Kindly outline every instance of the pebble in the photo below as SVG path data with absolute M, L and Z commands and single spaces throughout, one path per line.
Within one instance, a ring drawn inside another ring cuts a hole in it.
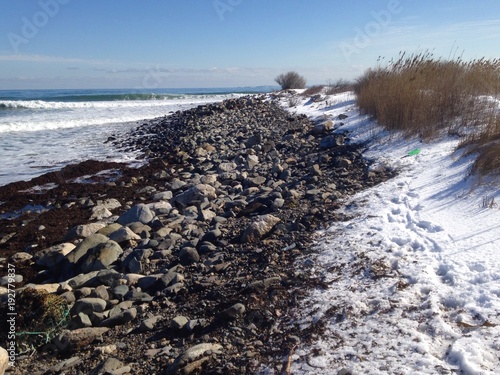
M 71 322 L 78 328 L 58 336 L 58 346 L 68 345 L 86 366 L 76 365 L 75 369 L 101 373 L 134 372 L 137 362 L 141 373 L 186 373 L 205 370 L 214 372 L 242 368 L 246 357 L 258 362 L 272 349 L 270 341 L 256 345 L 255 337 L 265 337 L 285 329 L 276 322 L 277 317 L 289 314 L 288 305 L 293 305 L 295 284 L 309 279 L 310 260 L 307 252 L 308 234 L 334 217 L 328 205 L 366 184 L 366 166 L 354 147 L 346 144 L 344 135 L 327 133 L 332 130 L 326 124 L 321 130 L 304 117 L 289 114 L 270 103 L 256 99 L 240 98 L 203 106 L 150 121 L 128 134 L 123 144 L 139 151 L 148 150 L 149 157 L 161 165 L 152 177 L 145 174 L 127 178 L 122 187 L 135 192 L 122 201 L 104 200 L 76 198 L 88 216 L 101 209 L 117 215 L 100 223 L 83 224 L 70 230 L 77 246 L 54 247 L 35 253 L 35 262 L 58 276 L 57 290 L 70 305 Z M 111 357 L 97 364 L 83 349 L 95 340 L 100 342 L 94 353 L 102 356 L 119 352 L 117 340 L 123 340 L 127 365 Z M 293 258 L 298 255 L 305 259 L 298 274 L 293 272 Z M 285 347 L 286 334 L 275 336 L 272 345 Z M 14 259 L 29 259 L 30 254 L 18 253 Z M 145 365 L 139 360 L 145 356 L 154 358 Z M 214 330 L 208 328 L 221 321 L 225 324 Z M 176 360 L 155 361 L 159 355 Z M 108 333 L 92 330 L 114 328 Z

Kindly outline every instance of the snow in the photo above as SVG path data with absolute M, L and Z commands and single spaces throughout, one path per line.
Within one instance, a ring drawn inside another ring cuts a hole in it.
M 315 245 L 314 271 L 328 287 L 311 291 L 301 307 L 301 317 L 296 323 L 305 328 L 315 324 L 325 331 L 311 346 L 299 345 L 293 356 L 292 374 L 335 374 L 340 373 L 367 374 L 500 374 L 500 229 L 500 193 L 498 180 L 486 179 L 479 184 L 476 177 L 469 175 L 473 157 L 462 157 L 462 152 L 456 149 L 459 139 L 450 137 L 427 143 L 385 131 L 358 110 L 353 93 L 342 93 L 315 103 L 304 97 L 291 111 L 305 114 L 313 119 L 332 119 L 336 132 L 349 132 L 352 141 L 366 143 L 365 157 L 372 161 L 372 168 L 390 168 L 398 172 L 394 178 L 357 194 L 344 203 L 341 211 L 350 217 L 347 221 L 334 223 L 330 228 L 318 233 Z M 409 152 L 418 148 L 422 150 L 416 155 L 408 156 Z M 339 120 L 339 114 L 347 114 L 347 118 Z M 283 99 L 283 106 L 288 107 L 287 100 Z

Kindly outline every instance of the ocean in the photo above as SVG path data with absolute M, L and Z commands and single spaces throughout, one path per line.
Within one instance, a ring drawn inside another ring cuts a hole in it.
M 124 162 L 133 162 L 136 155 L 120 152 L 111 145 L 104 143 L 111 134 L 124 133 L 141 124 L 141 121 L 167 115 L 178 110 L 184 110 L 206 103 L 242 96 L 248 94 L 270 92 L 274 87 L 264 86 L 262 87 L 234 88 L 182 89 L 128 90 L 121 89 L 101 90 L 0 90 L 0 186 L 14 181 L 27 180 L 45 173 L 60 169 L 66 165 L 90 159 Z

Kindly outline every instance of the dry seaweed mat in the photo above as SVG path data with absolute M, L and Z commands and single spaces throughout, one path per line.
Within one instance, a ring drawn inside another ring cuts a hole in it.
M 31 288 L 27 288 L 20 293 L 16 301 L 17 313 L 17 321 L 16 319 L 17 331 L 16 333 L 18 350 L 21 354 L 38 348 L 50 342 L 67 324 L 69 315 L 69 309 L 65 300 L 61 297 L 55 294 L 51 294 L 44 290 L 38 290 Z

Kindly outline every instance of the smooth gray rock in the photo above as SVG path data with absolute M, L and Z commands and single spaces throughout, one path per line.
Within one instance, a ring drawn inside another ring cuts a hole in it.
M 40 251 L 36 253 L 34 257 L 37 265 L 51 269 L 55 267 L 58 263 L 65 259 L 65 256 L 75 249 L 75 245 L 71 243 L 60 243 L 62 244 L 55 245 L 49 248 Z
M 184 328 L 187 324 L 189 320 L 189 319 L 183 316 L 176 316 L 171 320 L 170 325 L 173 329 L 180 330 Z
M 98 375 L 113 374 L 118 375 L 116 371 L 124 367 L 123 363 L 117 359 L 112 357 L 104 360 L 97 366 L 93 369 L 90 375 Z
M 101 220 L 109 218 L 113 216 L 112 212 L 110 210 L 103 206 L 96 206 L 91 208 L 91 215 L 89 219 L 90 220 Z
M 100 285 L 104 285 L 109 287 L 113 287 L 117 285 L 118 280 L 124 277 L 123 274 L 117 272 L 117 271 L 110 269 L 106 269 L 98 271 L 94 271 L 94 273 L 89 273 L 95 275 L 89 279 L 82 285 L 92 287 L 96 287 Z
M 85 238 L 97 232 L 101 229 L 106 226 L 105 224 L 101 223 L 90 223 L 88 224 L 78 225 L 74 227 L 65 235 L 64 240 L 66 241 L 70 241 L 76 238 Z
M 130 308 L 114 316 L 104 320 L 98 325 L 101 327 L 114 327 L 116 326 L 125 324 L 131 321 L 136 318 L 137 314 L 137 309 L 135 308 Z
M 125 285 L 119 285 L 114 288 L 113 289 L 113 294 L 118 300 L 122 301 L 127 293 L 129 292 L 129 286 Z
M 246 168 L 249 170 L 253 170 L 253 168 L 259 164 L 259 159 L 257 155 L 248 155 L 246 159 Z
M 91 294 L 90 296 L 93 297 L 100 298 L 106 301 L 109 301 L 109 294 L 107 289 L 106 286 L 102 285 L 98 285 Z
M 81 287 L 87 283 L 95 277 L 98 273 L 98 271 L 95 271 L 84 274 L 84 273 L 79 274 L 63 283 L 64 284 L 65 283 L 70 287 L 73 289 L 77 289 Z
M 272 229 L 280 220 L 279 218 L 269 214 L 263 215 L 256 218 L 255 221 L 248 226 L 242 235 L 241 240 L 242 243 L 253 243 L 257 242 L 264 236 L 269 233 Z
M 108 235 L 110 234 L 123 227 L 122 226 L 122 225 L 118 223 L 113 223 L 106 226 L 99 230 L 98 231 L 97 233 L 102 234 L 106 236 L 110 236 Z M 142 223 L 141 224 L 142 226 Z
M 156 202 L 148 204 L 147 205 L 154 214 L 159 215 L 164 215 L 168 214 L 171 210 L 172 208 L 171 204 L 165 201 L 159 201 L 161 202 Z
M 245 310 L 246 310 L 244 305 L 240 303 L 237 303 L 226 309 L 222 311 L 220 315 L 223 319 L 227 320 L 236 319 L 244 314 Z
M 73 315 L 76 315 L 81 312 L 88 314 L 90 312 L 101 312 L 105 311 L 107 304 L 105 300 L 98 298 L 84 298 L 77 300 L 69 312 Z
M 92 323 L 88 315 L 82 312 L 81 312 L 76 315 L 76 316 L 72 318 L 70 323 L 69 324 L 71 328 L 72 329 L 88 327 L 92 327 Z
M 154 214 L 148 206 L 144 204 L 139 204 L 134 206 L 120 216 L 117 222 L 122 225 L 126 225 L 135 222 L 140 222 L 146 224 L 152 221 L 154 217 Z
M 138 328 L 138 331 L 141 332 L 146 332 L 154 329 L 155 326 L 157 322 L 161 320 L 163 318 L 160 316 L 156 316 L 143 320 Z
M 200 242 L 205 242 L 215 243 L 222 233 L 221 232 L 218 228 L 216 228 L 212 230 L 205 233 Z
M 86 254 L 82 256 L 77 265 L 78 265 L 81 271 L 86 273 L 88 272 L 105 269 L 117 260 L 123 252 L 123 251 L 119 244 L 114 241 L 108 240 L 107 242 L 98 244 L 98 245 L 88 250 Z
M 121 243 L 130 240 L 135 240 L 140 241 L 141 239 L 142 238 L 135 233 L 129 228 L 127 227 L 122 227 L 108 235 L 109 239 L 118 243 Z
M 152 297 L 147 293 L 141 291 L 135 290 L 130 290 L 125 297 L 126 300 L 136 302 L 148 302 L 152 301 L 153 297 Z
M 152 195 L 151 199 L 155 201 L 159 201 L 162 200 L 167 201 L 171 199 L 172 199 L 173 195 L 172 191 L 162 191 L 164 192 L 159 192 Z
M 106 243 L 109 239 L 109 238 L 99 233 L 95 233 L 85 238 L 76 248 L 66 255 L 66 258 L 70 263 L 75 264 L 91 249 L 99 245 L 99 244 Z
M 211 201 L 217 197 L 215 188 L 209 185 L 203 184 L 197 184 L 184 192 L 174 197 L 173 200 L 174 202 L 179 203 L 184 206 L 188 206 L 197 201 L 202 201 L 206 198 Z
M 183 367 L 187 366 L 192 363 L 204 356 L 206 353 L 211 352 L 211 353 L 219 351 L 222 349 L 222 345 L 218 344 L 208 343 L 202 343 L 191 347 L 178 356 L 172 364 L 165 369 L 164 375 L 171 375 L 178 374 Z M 194 371 L 194 369 L 190 369 L 190 372 Z M 183 372 L 186 373 L 186 371 Z

